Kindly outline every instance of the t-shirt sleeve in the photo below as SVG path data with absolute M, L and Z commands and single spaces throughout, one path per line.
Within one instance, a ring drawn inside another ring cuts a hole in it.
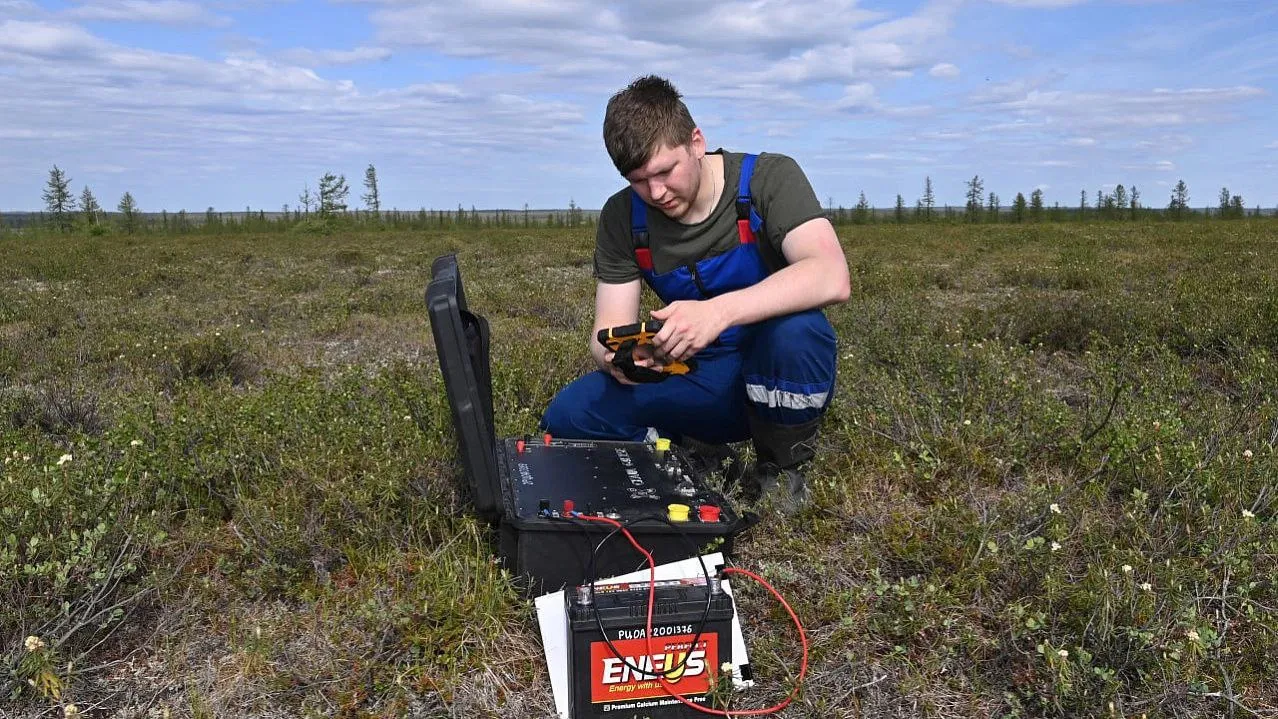
M 594 258 L 594 275 L 597 280 L 611 284 L 623 284 L 640 278 L 641 274 L 635 258 L 630 229 L 630 200 L 627 192 L 619 192 L 610 197 L 601 211 L 597 228 Z
M 772 246 L 781 254 L 782 242 L 790 231 L 810 220 L 824 216 L 824 212 L 810 183 L 796 161 L 786 155 L 765 153 L 759 156 L 751 183 L 751 193 L 756 199 L 759 211 L 764 218 L 767 237 Z

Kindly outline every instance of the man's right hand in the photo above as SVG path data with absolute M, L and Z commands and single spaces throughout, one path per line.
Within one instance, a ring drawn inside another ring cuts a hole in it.
M 606 351 L 602 356 L 601 368 L 608 372 L 611 376 L 621 384 L 633 386 L 639 384 L 627 378 L 622 370 L 612 362 L 616 352 Z M 660 363 L 651 358 L 635 357 L 635 365 L 645 367 L 656 369 L 660 368 Z

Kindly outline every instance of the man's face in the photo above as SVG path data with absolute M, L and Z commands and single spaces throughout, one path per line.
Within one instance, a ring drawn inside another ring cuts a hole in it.
M 688 214 L 700 191 L 701 159 L 704 155 L 704 141 L 698 128 L 689 143 L 677 147 L 661 146 L 646 163 L 626 176 L 631 186 L 646 203 L 658 209 L 672 219 L 679 220 Z

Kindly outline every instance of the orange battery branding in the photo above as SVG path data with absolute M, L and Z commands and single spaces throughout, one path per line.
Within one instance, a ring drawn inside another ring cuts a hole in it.
M 683 696 L 708 693 L 710 686 L 710 669 L 718 666 L 718 636 L 715 632 L 701 635 L 693 647 L 694 634 L 654 638 L 651 643 L 653 654 L 649 655 L 649 642 L 644 638 L 615 641 L 616 655 L 603 640 L 591 643 L 591 702 L 596 703 L 669 696 L 656 675 L 675 669 L 665 677 L 674 691 Z

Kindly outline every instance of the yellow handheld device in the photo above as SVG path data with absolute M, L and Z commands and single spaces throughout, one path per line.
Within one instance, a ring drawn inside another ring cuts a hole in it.
M 619 367 L 627 378 L 636 382 L 661 382 L 671 376 L 687 374 L 695 369 L 695 360 L 673 361 L 663 357 L 655 349 L 651 341 L 662 328 L 662 322 L 656 320 L 599 330 L 597 338 L 600 343 L 615 353 L 612 362 L 615 366 Z M 636 364 L 636 360 L 649 359 L 657 363 L 657 367 L 647 367 Z

